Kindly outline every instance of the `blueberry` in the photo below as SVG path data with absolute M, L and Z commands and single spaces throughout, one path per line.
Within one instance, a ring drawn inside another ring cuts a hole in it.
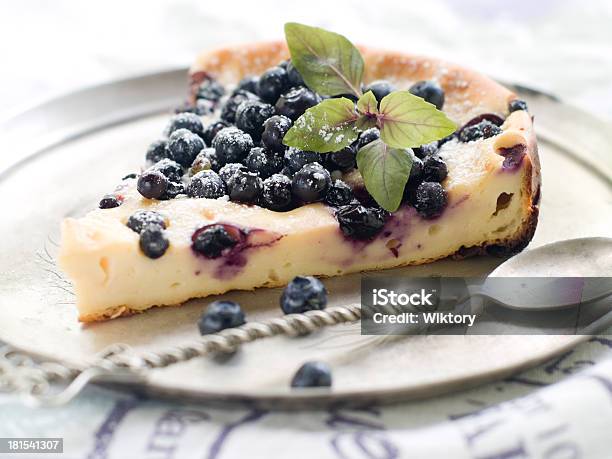
M 281 308 L 285 314 L 291 314 L 302 313 L 312 310 L 321 310 L 325 308 L 327 303 L 327 292 L 323 283 L 315 277 L 307 276 L 308 277 L 297 276 L 286 286 L 280 298 L 280 304 Z
M 237 244 L 237 240 L 231 236 L 229 232 L 221 225 L 211 225 L 196 231 L 192 240 L 192 249 L 207 258 L 212 259 L 220 257 L 223 253 Z
M 389 82 L 385 80 L 378 80 L 371 83 L 364 88 L 363 92 L 366 93 L 369 91 L 372 91 L 378 103 L 386 96 L 397 89 L 395 86 Z
M 275 104 L 280 95 L 289 87 L 289 81 L 287 71 L 281 67 L 273 67 L 264 72 L 260 77 L 257 87 L 257 95 L 263 100 L 271 104 Z
M 320 154 L 315 152 L 301 150 L 293 147 L 289 147 L 285 152 L 284 157 L 284 163 L 287 168 L 292 175 L 299 171 L 304 165 L 311 163 L 317 162 L 320 164 L 323 162 Z
M 269 118 L 265 121 L 263 126 L 264 128 L 261 137 L 263 144 L 268 150 L 281 153 L 285 151 L 286 147 L 282 142 L 285 135 L 292 126 L 292 121 L 285 116 L 276 115 Z
M 234 92 L 235 95 L 239 91 L 247 91 L 254 94 L 257 92 L 257 88 L 259 77 L 255 76 L 247 76 L 242 79 L 238 84 Z
M 171 134 L 180 129 L 185 129 L 193 133 L 198 135 L 202 135 L 204 128 L 201 120 L 199 116 L 193 113 L 180 113 L 171 117 L 169 121 L 165 130 L 165 133 L 168 138 Z
M 486 119 L 476 124 L 464 127 L 461 131 L 459 135 L 459 140 L 462 142 L 469 142 L 481 139 L 489 138 L 497 135 L 502 132 L 501 128 Z
M 171 159 L 165 158 L 155 163 L 150 169 L 158 171 L 162 173 L 170 181 L 176 182 L 180 182 L 183 175 L 183 169 L 181 165 Z
M 354 195 L 352 189 L 344 182 L 340 180 L 335 180 L 329 188 L 325 197 L 325 202 L 331 206 L 336 207 L 343 206 L 348 204 L 354 199 Z
M 248 169 L 252 172 L 258 173 L 260 177 L 265 179 L 278 172 L 283 168 L 283 157 L 281 154 L 267 151 L 263 148 L 259 147 L 254 147 L 247 156 L 244 163 Z
M 336 217 L 339 223 L 339 227 L 345 236 L 356 239 L 369 239 L 375 236 L 385 225 L 387 214 L 380 209 L 372 207 L 366 207 L 358 203 L 352 203 L 341 207 L 336 212 Z
M 146 155 L 146 160 L 152 163 L 155 163 L 165 158 L 167 158 L 168 154 L 167 147 L 167 141 L 163 139 L 162 140 L 158 140 L 151 143 L 147 150 Z
M 324 155 L 325 163 L 326 168 L 331 171 L 339 170 L 343 172 L 353 169 L 356 165 L 356 144 L 352 144 L 336 152 L 331 152 Z
M 524 111 L 528 111 L 528 107 L 526 102 L 522 100 L 518 99 L 513 99 L 515 100 L 510 101 L 508 107 L 508 109 L 510 113 L 521 110 Z
M 449 142 L 458 138 L 458 133 L 456 132 L 453 133 L 437 141 L 437 145 L 438 149 L 448 142 Z
M 196 95 L 196 99 L 204 99 L 215 102 L 219 100 L 225 93 L 225 90 L 222 85 L 213 79 L 209 78 L 204 80 L 198 87 Z
M 415 189 L 422 182 L 423 178 L 423 161 L 417 157 L 413 153 L 412 161 L 412 165 L 410 171 L 408 180 L 405 188 L 410 188 Z
M 380 132 L 378 128 L 373 127 L 363 131 L 360 135 L 358 141 L 358 149 L 359 149 L 372 142 L 380 138 Z
M 290 60 L 286 63 L 287 78 L 288 76 L 289 85 L 293 87 L 304 86 L 306 85 L 301 75 L 298 71 L 294 66 Z
M 423 180 L 430 182 L 442 182 L 446 177 L 448 172 L 447 167 L 445 163 L 439 155 L 435 154 L 427 157 L 423 160 Z
M 287 117 L 294 121 L 300 117 L 305 111 L 321 102 L 321 98 L 315 93 L 309 89 L 303 86 L 293 88 L 279 97 L 275 105 L 276 113 Z
M 291 381 L 291 387 L 295 388 L 318 387 L 331 387 L 332 381 L 331 369 L 326 363 L 313 361 L 311 362 L 307 362 L 298 369 Z
M 262 179 L 254 172 L 237 171 L 230 179 L 228 185 L 228 191 L 231 200 L 247 203 L 256 203 L 262 191 L 263 185 Z
M 204 170 L 195 174 L 192 178 L 187 190 L 188 196 L 195 198 L 201 198 L 216 199 L 226 195 L 227 193 L 225 184 L 219 175 L 215 172 L 211 170 Z
M 128 218 L 126 225 L 131 229 L 137 233 L 140 233 L 145 226 L 152 224 L 159 226 L 165 229 L 166 225 L 165 219 L 162 215 L 158 213 L 153 211 L 143 210 L 138 210 Z
M 436 106 L 437 110 L 441 110 L 444 104 L 445 97 L 444 92 L 438 83 L 431 81 L 419 81 L 411 86 L 409 89 L 409 92 L 414 95 L 422 98 L 426 101 Z
M 246 166 L 240 163 L 228 163 L 219 170 L 219 174 L 222 179 L 227 185 L 235 173 L 239 171 L 246 171 L 248 170 Z
M 137 189 L 140 194 L 146 198 L 151 199 L 158 199 L 165 194 L 168 184 L 168 178 L 158 171 L 157 170 L 149 169 L 141 174 L 137 182 Z
M 169 157 L 178 163 L 185 167 L 190 167 L 196 157 L 201 150 L 206 147 L 204 142 L 201 137 L 186 129 L 178 129 L 170 135 L 168 143 Z
M 268 209 L 275 211 L 284 211 L 290 209 L 292 204 L 291 181 L 287 176 L 280 174 L 275 174 L 263 181 L 263 189 L 260 201 L 260 205 Z
M 254 146 L 252 138 L 250 135 L 237 128 L 229 127 L 219 131 L 213 141 L 213 146 L 215 149 L 217 157 L 220 163 L 223 164 L 242 161 Z
M 139 244 L 142 251 L 148 258 L 155 259 L 159 258 L 164 255 L 169 246 L 169 241 L 164 233 L 164 229 L 162 226 L 155 224 L 147 224 L 140 233 Z
M 436 217 L 440 215 L 446 206 L 447 202 L 447 196 L 445 191 L 439 183 L 435 182 L 422 182 L 416 190 L 414 206 L 418 212 L 422 217 L 427 219 Z
M 225 329 L 237 327 L 245 324 L 245 316 L 239 304 L 227 300 L 225 301 L 217 301 L 210 303 L 198 321 L 198 327 L 201 335 L 205 335 L 215 333 Z
M 331 178 L 329 172 L 325 169 L 319 163 L 315 162 L 303 166 L 299 171 L 294 174 L 292 181 L 292 194 L 300 201 L 306 203 L 314 202 L 322 200 L 331 184 Z
M 238 107 L 236 111 L 236 126 L 240 129 L 249 134 L 255 141 L 259 141 L 264 128 L 263 123 L 269 118 L 274 115 L 274 107 L 266 103 L 255 100 L 244 100 Z
M 282 68 L 286 70 L 287 70 L 289 63 L 291 62 L 290 59 L 286 59 L 286 60 L 281 61 L 277 66 Z
M 121 205 L 122 203 L 122 199 L 118 198 L 117 196 L 112 194 L 107 194 L 109 195 L 105 195 L 100 201 L 99 204 L 99 208 L 102 209 L 108 209 L 117 207 Z
M 438 141 L 435 141 L 428 144 L 421 145 L 420 147 L 412 149 L 418 158 L 423 159 L 428 156 L 436 153 L 439 149 Z
M 173 199 L 182 194 L 186 194 L 185 186 L 182 181 L 174 182 L 169 180 L 168 185 L 165 193 L 158 199 L 163 200 Z
M 250 92 L 243 90 L 238 90 L 226 101 L 223 107 L 220 115 L 221 119 L 231 123 L 235 122 L 236 118 L 236 112 L 239 105 L 243 102 L 250 100 L 258 100 L 258 97 L 254 94 Z
M 232 125 L 224 120 L 220 120 L 212 123 L 205 128 L 202 135 L 203 139 L 207 145 L 212 145 L 214 139 L 218 132 L 223 129 Z

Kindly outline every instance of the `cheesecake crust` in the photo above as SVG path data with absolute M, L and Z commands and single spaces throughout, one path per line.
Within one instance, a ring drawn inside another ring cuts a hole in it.
M 492 113 L 507 119 L 503 126 L 504 131 L 493 144 L 496 153 L 500 154 L 505 149 L 524 145 L 524 154 L 519 172 L 508 171 L 503 173 L 522 173 L 521 200 L 522 216 L 519 227 L 511 236 L 489 240 L 478 246 L 462 247 L 451 253 L 407 263 L 398 263 L 395 267 L 424 264 L 445 258 L 462 259 L 476 255 L 508 256 L 525 248 L 531 240 L 537 227 L 541 184 L 540 167 L 536 139 L 532 124 L 532 118 L 525 112 L 508 113 L 508 102 L 516 98 L 515 94 L 492 80 L 476 72 L 440 60 L 398 52 L 359 47 L 365 60 L 365 82 L 384 78 L 406 88 L 416 81 L 428 79 L 437 80 L 444 90 L 446 99 L 444 112 L 460 126 L 481 113 Z M 196 60 L 190 71 L 191 96 L 199 83 L 209 74 L 224 84 L 235 84 L 244 76 L 258 74 L 288 58 L 289 54 L 284 42 L 266 42 L 244 45 L 225 47 L 203 53 Z M 81 322 L 94 322 L 132 315 L 147 310 L 131 308 L 128 304 L 78 316 Z M 286 283 L 282 280 L 266 282 L 265 287 L 278 287 Z

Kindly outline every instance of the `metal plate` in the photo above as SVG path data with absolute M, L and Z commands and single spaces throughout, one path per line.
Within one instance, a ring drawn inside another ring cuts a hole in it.
M 78 324 L 70 286 L 54 264 L 60 220 L 67 215 L 78 215 L 95 206 L 100 196 L 111 190 L 121 177 L 140 168 L 147 145 L 161 134 L 170 107 L 184 97 L 185 69 L 120 81 L 71 94 L 33 108 L 0 124 L 4 148 L 0 160 L 0 196 L 4 196 L 0 230 L 2 245 L 0 301 L 0 338 L 21 350 L 78 366 L 112 343 L 126 343 L 140 351 L 158 350 L 196 338 L 196 321 L 206 300 L 193 300 L 178 308 L 160 308 L 137 316 L 86 326 Z M 582 338 L 571 336 L 433 336 L 396 339 L 360 336 L 358 324 L 337 326 L 300 338 L 272 338 L 247 345 L 235 355 L 222 360 L 198 359 L 151 372 L 142 389 L 158 394 L 214 400 L 234 400 L 291 406 L 374 400 L 386 402 L 400 398 L 424 397 L 500 378 L 543 361 L 575 345 Z M 527 250 L 554 241 L 577 237 L 612 235 L 612 158 L 604 156 L 612 142 L 612 129 L 607 124 L 541 93 L 518 89 L 535 114 L 540 143 L 544 184 L 540 223 L 535 238 Z M 287 385 L 296 368 L 305 360 L 322 359 L 333 365 L 335 387 L 330 391 L 291 391 Z M 459 262 L 444 260 L 430 265 L 393 270 L 402 275 L 480 275 L 488 273 L 504 260 L 484 257 Z M 279 316 L 279 289 L 264 289 L 253 292 L 234 292 L 223 296 L 241 302 L 250 320 Z M 351 275 L 326 281 L 333 305 L 358 301 L 360 275 Z

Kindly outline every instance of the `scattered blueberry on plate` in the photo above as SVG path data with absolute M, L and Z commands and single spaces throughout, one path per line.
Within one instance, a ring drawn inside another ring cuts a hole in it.
M 236 302 L 225 300 L 221 300 L 210 303 L 199 319 L 198 326 L 201 335 L 205 335 L 215 333 L 225 329 L 237 327 L 246 324 L 245 315 L 240 305 Z
M 303 364 L 296 372 L 291 381 L 291 387 L 294 388 L 322 387 L 331 387 L 332 383 L 332 374 L 329 365 L 323 362 L 315 361 L 311 361 Z
M 303 313 L 312 310 L 321 310 L 325 308 L 327 304 L 327 292 L 323 283 L 315 277 L 309 276 L 296 276 L 285 288 L 280 299 L 280 304 L 281 308 L 285 314 Z

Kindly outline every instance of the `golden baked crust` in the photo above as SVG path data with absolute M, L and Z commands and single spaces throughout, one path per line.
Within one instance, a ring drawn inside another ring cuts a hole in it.
M 360 47 L 366 66 L 365 82 L 382 79 L 393 81 L 401 87 L 407 87 L 415 81 L 430 79 L 437 80 L 445 91 L 445 113 L 460 126 L 482 113 L 493 113 L 505 118 L 504 132 L 492 146 L 497 150 L 523 144 L 525 149 L 522 195 L 523 218 L 518 230 L 510 237 L 488 241 L 480 246 L 459 248 L 456 252 L 421 261 L 412 264 L 423 264 L 447 257 L 461 259 L 478 254 L 507 255 L 520 251 L 531 241 L 536 228 L 538 219 L 540 190 L 540 167 L 536 140 L 531 117 L 522 111 L 508 115 L 508 102 L 516 98 L 515 94 L 492 80 L 476 72 L 440 60 L 397 52 Z M 196 60 L 190 71 L 192 94 L 199 83 L 209 74 L 224 84 L 236 84 L 243 76 L 259 74 L 289 57 L 285 42 L 264 42 L 252 44 L 225 47 L 203 53 Z M 135 314 L 144 311 L 120 305 L 98 313 L 82 315 L 78 319 L 83 322 L 92 322 Z M 265 287 L 276 287 L 284 284 L 271 282 Z

